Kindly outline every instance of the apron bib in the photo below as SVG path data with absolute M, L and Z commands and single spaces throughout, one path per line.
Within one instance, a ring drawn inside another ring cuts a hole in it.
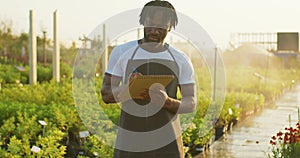
M 176 138 L 176 131 L 180 130 L 180 125 L 178 116 L 164 109 L 162 109 L 155 105 L 152 105 L 149 101 L 141 100 L 133 99 L 135 100 L 130 100 L 123 103 L 120 118 L 119 127 L 129 131 L 136 132 L 150 132 L 165 126 L 167 127 L 166 133 L 161 135 L 168 135 L 173 141 L 158 149 L 142 152 L 131 152 L 115 149 L 114 158 L 179 158 L 183 158 L 183 147 L 181 137 Z M 125 73 L 125 79 L 122 81 L 126 84 L 128 80 L 129 75 L 135 70 L 144 75 L 174 75 L 174 79 L 166 88 L 166 92 L 169 97 L 176 99 L 177 89 L 179 84 L 178 81 L 179 69 L 174 57 L 167 45 L 167 50 L 173 60 L 155 59 L 133 59 L 136 53 L 140 46 L 137 46 L 131 58 L 128 62 Z M 129 146 L 132 144 L 140 143 L 144 140 L 126 140 L 126 135 L 119 130 L 116 144 L 117 148 L 125 149 L 123 147 Z M 148 142 L 142 142 L 146 147 Z M 154 140 L 159 138 L 153 138 Z

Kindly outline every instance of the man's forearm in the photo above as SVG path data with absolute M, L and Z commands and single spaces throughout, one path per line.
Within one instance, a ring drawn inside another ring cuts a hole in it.
M 121 88 L 119 87 L 112 88 L 110 87 L 103 87 L 101 91 L 102 96 L 102 100 L 106 103 L 115 103 L 119 102 L 117 97 L 119 94 L 121 90 Z
M 121 79 L 121 77 L 110 75 L 112 74 L 105 73 L 105 75 L 103 79 L 102 89 L 101 90 L 102 100 L 106 103 L 114 103 L 119 102 L 117 97 L 120 93 L 121 89 L 119 86 Z
M 124 102 L 130 99 L 132 99 L 129 92 L 128 84 L 123 85 L 118 87 L 116 87 L 110 88 L 112 87 L 104 88 L 102 90 L 102 98 L 105 103 L 111 103 Z
M 162 107 L 170 112 L 175 114 L 176 113 L 180 114 L 181 113 L 188 113 L 193 112 L 196 108 L 195 97 L 191 96 L 188 96 L 184 97 L 180 100 L 168 97 L 166 100 L 164 106 Z

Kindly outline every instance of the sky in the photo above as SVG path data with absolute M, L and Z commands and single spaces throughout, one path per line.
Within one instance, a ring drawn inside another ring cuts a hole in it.
M 231 33 L 244 32 L 300 32 L 300 22 L 299 18 L 300 12 L 299 8 L 300 4 L 300 0 L 209 0 L 169 0 L 174 6 L 177 11 L 189 17 L 202 26 L 216 44 L 222 47 L 228 45 Z M 46 30 L 48 38 L 53 38 L 53 12 L 58 9 L 59 17 L 59 32 L 61 41 L 68 44 L 72 41 L 79 42 L 78 38 L 90 33 L 101 23 L 114 15 L 133 9 L 142 8 L 144 4 L 148 2 L 148 0 L 84 0 L 0 0 L 0 23 L 12 21 L 12 26 L 14 33 L 28 32 L 29 28 L 29 10 L 34 10 L 36 21 L 36 35 L 41 36 L 43 30 Z

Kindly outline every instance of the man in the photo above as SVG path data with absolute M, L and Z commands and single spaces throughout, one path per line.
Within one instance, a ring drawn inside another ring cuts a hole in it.
M 119 130 L 115 147 L 114 158 L 183 158 L 184 156 L 182 140 L 180 135 L 181 131 L 178 114 L 191 112 L 195 110 L 196 102 L 194 72 L 192 65 L 187 56 L 165 43 L 164 40 L 170 30 L 177 25 L 177 15 L 173 5 L 166 1 L 151 1 L 145 5 L 141 12 L 139 21 L 144 27 L 144 38 L 139 40 L 130 42 L 119 46 L 114 49 L 110 57 L 108 68 L 104 77 L 101 93 L 104 103 L 111 103 L 122 102 L 122 108 L 119 125 Z M 128 86 L 130 81 L 136 77 L 142 75 L 171 75 L 175 77 L 167 87 L 157 86 L 151 86 L 149 90 L 143 93 L 144 99 L 135 99 L 131 98 Z M 177 99 L 177 90 L 180 86 L 181 100 Z

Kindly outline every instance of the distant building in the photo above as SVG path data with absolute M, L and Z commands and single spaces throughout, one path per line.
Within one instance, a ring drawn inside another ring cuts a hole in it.
M 253 44 L 244 44 L 231 51 L 224 52 L 222 55 L 225 66 L 235 66 L 254 67 L 259 67 L 264 68 L 268 66 L 277 67 L 282 67 L 282 63 L 281 62 L 278 58 L 268 51 L 261 47 Z
M 231 36 L 230 43 L 232 47 L 236 48 L 244 44 L 252 44 L 257 45 L 271 52 L 289 52 L 299 53 L 299 33 L 297 32 L 276 32 L 272 33 L 232 33 Z
M 285 67 L 289 67 L 289 63 L 291 59 L 299 59 L 300 55 L 299 46 L 299 33 L 297 32 L 277 32 L 273 33 L 232 33 L 231 35 L 231 39 L 230 43 L 233 48 L 234 49 L 239 47 L 245 44 L 250 44 L 254 45 L 259 46 L 268 51 L 275 56 L 279 57 L 282 61 L 285 66 Z

